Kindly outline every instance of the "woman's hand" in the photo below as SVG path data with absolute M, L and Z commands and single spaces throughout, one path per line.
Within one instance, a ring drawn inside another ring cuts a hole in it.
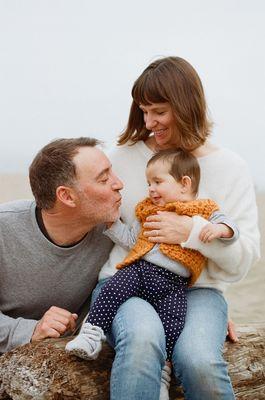
M 230 320 L 228 321 L 227 334 L 227 339 L 232 342 L 235 343 L 239 341 L 238 337 L 236 333 L 235 325 L 232 320 Z
M 187 216 L 182 215 L 178 215 L 174 212 L 158 211 L 156 215 L 148 216 L 144 225 L 145 230 L 144 234 L 150 242 L 158 243 L 177 244 L 187 241 L 191 231 L 193 225 L 192 218 Z

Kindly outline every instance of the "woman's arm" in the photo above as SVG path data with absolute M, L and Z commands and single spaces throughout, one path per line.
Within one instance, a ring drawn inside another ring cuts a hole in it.
M 191 217 L 181 216 L 177 216 L 167 212 L 152 216 L 144 227 L 152 230 L 146 233 L 150 241 L 160 243 L 179 243 L 184 247 L 194 249 L 200 251 L 203 255 L 209 259 L 208 272 L 213 278 L 229 282 L 237 281 L 244 277 L 253 263 L 258 259 L 260 253 L 259 246 L 259 234 L 257 222 L 257 210 L 254 191 L 252 183 L 247 171 L 241 170 L 241 174 L 235 180 L 234 184 L 230 191 L 227 188 L 227 202 L 229 205 L 229 214 L 235 221 L 239 227 L 240 235 L 239 239 L 235 242 L 228 245 L 219 240 L 215 240 L 210 243 L 204 243 L 199 240 L 199 234 L 208 221 L 199 216 Z
M 150 242 L 159 243 L 176 244 L 180 244 L 187 241 L 192 230 L 193 226 L 193 219 L 190 217 L 177 215 L 175 212 L 159 211 L 156 215 L 148 216 L 143 226 L 147 230 L 143 233 L 148 238 Z

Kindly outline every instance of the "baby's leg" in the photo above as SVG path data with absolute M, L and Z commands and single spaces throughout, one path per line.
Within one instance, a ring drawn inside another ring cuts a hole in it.
M 186 291 L 188 279 L 181 277 L 166 269 L 157 266 L 143 260 L 142 261 L 142 287 L 139 296 L 150 303 L 154 307 L 162 322 L 165 331 L 167 352 L 167 359 L 171 360 L 173 350 L 175 343 L 179 336 L 183 328 L 187 307 Z
M 131 297 L 137 296 L 141 282 L 140 279 L 139 268 L 136 263 L 117 272 L 106 284 L 102 289 L 98 297 L 94 303 L 90 311 L 87 319 L 83 325 L 77 337 L 66 344 L 66 351 L 85 359 L 96 359 L 102 347 L 102 340 L 105 340 L 104 332 L 109 331 L 118 309 L 123 303 Z
M 171 292 L 163 299 L 162 299 L 154 306 L 162 322 L 165 331 L 166 341 L 167 359 L 171 361 L 174 346 L 184 326 L 186 312 L 187 310 L 187 304 L 186 291 L 183 286 L 176 286 L 176 288 Z
M 110 330 L 114 318 L 118 309 L 125 301 L 134 296 L 137 296 L 140 288 L 141 287 L 140 270 L 139 266 L 135 263 L 119 271 L 105 284 L 93 305 L 88 315 L 87 322 L 100 327 L 106 332 Z
M 169 360 L 171 360 L 174 346 L 184 326 L 185 317 L 187 308 L 187 302 L 185 290 L 183 290 L 183 286 L 181 285 L 171 292 L 163 299 L 162 299 L 154 306 L 162 322 L 165 332 L 166 342 L 167 360 Z M 165 365 L 162 370 L 161 382 L 160 395 L 160 400 L 169 400 L 169 393 L 171 369 L 171 363 L 167 361 Z
M 147 299 L 153 306 L 157 312 L 162 322 L 165 331 L 167 355 L 167 360 L 171 360 L 174 345 L 180 334 L 183 329 L 187 305 L 186 304 L 186 295 L 187 279 L 180 277 L 165 269 L 155 266 L 148 265 L 145 271 L 149 271 L 147 276 L 145 273 L 143 285 L 145 286 L 143 298 Z M 164 366 L 162 370 L 160 394 L 159 400 L 169 400 L 169 392 L 171 368 L 171 364 L 168 361 Z

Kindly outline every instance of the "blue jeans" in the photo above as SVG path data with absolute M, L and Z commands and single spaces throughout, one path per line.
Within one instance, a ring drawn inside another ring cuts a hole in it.
M 184 328 L 174 348 L 172 360 L 176 377 L 182 384 L 186 400 L 233 400 L 234 396 L 227 370 L 227 366 L 222 356 L 223 344 L 226 336 L 227 322 L 227 305 L 221 293 L 215 289 L 192 288 L 187 290 L 187 313 Z M 115 348 L 116 354 L 111 373 L 111 400 L 159 400 L 161 370 L 166 359 L 164 330 L 159 317 L 151 305 L 140 298 L 133 297 L 125 302 L 119 309 L 112 325 L 111 334 L 108 339 L 111 345 Z M 106 283 L 107 279 L 99 282 L 93 294 L 93 302 L 97 296 L 102 286 Z

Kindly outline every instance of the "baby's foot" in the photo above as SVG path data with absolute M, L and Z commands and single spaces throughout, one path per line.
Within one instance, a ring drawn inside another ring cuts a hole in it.
M 92 360 L 97 358 L 100 351 L 102 347 L 102 341 L 106 339 L 106 338 L 102 329 L 89 323 L 84 323 L 81 328 L 80 332 L 76 337 L 76 338 L 67 343 L 65 348 L 66 352 L 79 357 L 86 360 Z
M 168 363 L 166 363 L 163 368 L 162 371 L 161 380 L 160 395 L 159 400 L 169 400 L 169 392 L 171 377 L 171 368 Z

